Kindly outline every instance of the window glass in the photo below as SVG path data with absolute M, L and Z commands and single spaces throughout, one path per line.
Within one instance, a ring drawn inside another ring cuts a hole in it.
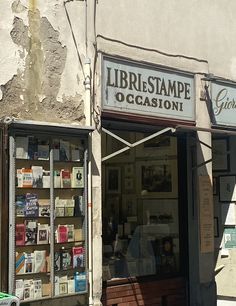
M 154 138 L 105 161 L 103 165 L 103 274 L 104 280 L 137 276 L 156 275 L 162 277 L 179 273 L 179 215 L 178 211 L 177 138 L 172 136 L 162 135 Z M 103 156 L 106 156 L 127 146 L 104 132 L 102 140 Z M 131 143 L 144 139 L 150 134 L 133 132 L 113 131 L 113 133 Z

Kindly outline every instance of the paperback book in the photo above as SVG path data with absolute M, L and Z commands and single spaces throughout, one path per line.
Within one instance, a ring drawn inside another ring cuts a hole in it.
M 50 200 L 48 199 L 39 199 L 39 216 L 44 217 L 50 217 Z
M 83 167 L 73 167 L 72 170 L 72 188 L 83 188 L 84 186 L 84 171 Z
M 72 256 L 73 264 L 73 268 L 77 268 L 84 267 L 84 247 L 80 246 L 75 246 L 77 247 L 72 247 Z
M 58 225 L 57 230 L 57 243 L 61 243 L 68 242 L 68 229 L 67 225 Z
M 39 207 L 38 198 L 37 194 L 30 193 L 26 193 L 25 203 L 25 207 L 24 212 L 25 217 L 38 217 L 39 213 Z
M 25 264 L 24 273 L 33 273 L 34 271 L 34 253 L 25 253 Z
M 21 217 L 24 216 L 25 203 L 26 197 L 25 199 L 25 195 L 16 195 L 16 215 L 17 217 Z
M 42 188 L 43 186 L 43 167 L 41 166 L 31 166 L 33 179 L 33 188 Z
M 73 242 L 74 240 L 74 224 L 67 224 L 68 232 L 68 242 Z
M 43 171 L 43 188 L 50 188 L 50 171 L 44 170 Z
M 25 224 L 16 224 L 16 232 L 15 236 L 16 246 L 26 245 L 25 244 Z
M 61 188 L 71 188 L 71 175 L 70 170 L 66 169 L 62 169 L 60 175 L 61 173 Z
M 34 272 L 37 273 L 42 272 L 46 272 L 46 250 L 35 250 L 34 253 Z
M 48 244 L 49 240 L 49 225 L 47 224 L 42 224 L 38 223 L 37 240 L 37 244 Z
M 30 168 L 23 168 L 21 169 L 22 177 L 22 187 L 25 188 L 32 188 L 33 184 L 33 180 L 32 169 Z
M 54 254 L 54 270 L 56 271 L 60 271 L 61 267 L 61 255 L 59 251 L 56 251 Z
M 37 220 L 25 220 L 25 245 L 33 245 L 37 243 Z
M 15 264 L 16 270 L 16 274 L 22 274 L 26 272 L 24 272 L 25 268 L 25 253 L 23 252 L 16 252 L 16 257 Z
M 71 251 L 68 249 L 62 248 L 61 255 L 61 269 L 64 270 L 69 270 L 67 269 L 71 268 Z
M 42 296 L 42 280 L 40 279 L 34 279 L 34 299 L 40 299 Z
M 24 296 L 24 280 L 22 279 L 16 279 L 15 284 L 15 295 L 21 300 L 23 300 Z
M 86 272 L 80 272 L 82 273 L 76 272 L 74 277 L 75 285 L 75 292 L 81 292 L 86 291 Z
M 29 300 L 34 298 L 34 283 L 33 279 L 25 279 L 24 282 L 24 300 Z

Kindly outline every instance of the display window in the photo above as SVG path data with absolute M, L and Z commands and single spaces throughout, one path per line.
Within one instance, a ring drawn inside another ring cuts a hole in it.
M 112 130 L 112 134 L 104 132 L 102 136 L 103 162 L 103 204 L 102 208 L 103 216 L 103 281 L 134 277 L 156 276 L 161 278 L 175 276 L 181 274 L 181 249 L 180 226 L 179 222 L 180 214 L 179 183 L 178 138 L 175 134 L 161 132 L 157 137 L 152 137 L 152 131 L 134 130 Z M 112 154 L 123 150 L 123 153 L 112 156 Z M 131 146 L 128 144 L 136 144 Z

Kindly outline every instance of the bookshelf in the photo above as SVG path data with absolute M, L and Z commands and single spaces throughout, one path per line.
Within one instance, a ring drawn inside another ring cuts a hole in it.
M 69 296 L 77 294 L 87 293 L 87 198 L 87 143 L 85 136 L 65 136 L 57 133 L 53 135 L 37 132 L 30 134 L 20 131 L 15 131 L 10 138 L 10 183 L 9 210 L 9 291 L 19 297 L 22 303 L 43 299 Z

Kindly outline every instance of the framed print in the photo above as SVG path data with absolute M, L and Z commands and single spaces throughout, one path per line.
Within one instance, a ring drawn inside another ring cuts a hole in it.
M 229 175 L 225 176 L 220 176 L 219 179 L 219 186 L 220 192 L 219 201 L 222 202 L 231 202 L 236 201 L 236 190 L 235 186 L 236 182 L 236 177 L 232 175 Z
M 219 224 L 218 217 L 214 217 L 214 236 L 215 238 L 219 237 Z
M 177 141 L 176 137 L 165 135 L 167 134 L 164 134 L 157 136 L 154 138 L 149 140 L 142 143 L 136 147 L 136 153 L 138 157 L 151 157 L 155 156 L 166 158 L 166 155 L 177 155 Z M 136 141 L 140 140 L 148 136 L 148 134 L 138 133 L 137 135 L 137 139 Z
M 228 141 L 227 137 L 222 139 L 213 139 L 212 142 L 212 170 L 215 171 L 227 171 L 229 168 L 229 156 L 228 152 L 229 148 Z
M 106 191 L 109 193 L 120 193 L 120 183 L 121 179 L 120 174 L 120 167 L 110 167 L 110 166 L 106 168 Z
M 143 197 L 169 198 L 176 198 L 178 191 L 177 166 L 177 162 L 174 160 L 164 160 L 162 161 L 158 160 L 153 161 L 145 161 L 137 163 L 137 175 L 138 185 L 137 183 L 138 193 Z

